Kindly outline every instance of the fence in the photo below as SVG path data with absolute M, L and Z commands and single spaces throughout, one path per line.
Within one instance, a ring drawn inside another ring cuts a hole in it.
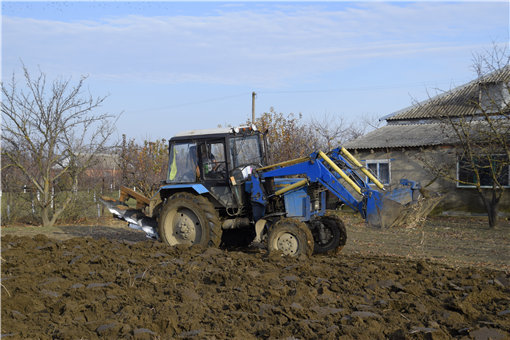
M 112 190 L 101 192 L 101 190 L 81 190 L 76 192 L 60 192 L 54 193 L 50 206 L 53 211 L 59 208 L 66 198 L 71 195 L 72 201 L 59 217 L 59 221 L 65 223 L 77 222 L 93 218 L 97 218 L 110 214 L 103 206 L 98 199 L 103 195 L 118 198 L 119 194 L 119 190 Z M 22 191 L 16 192 L 1 192 L 1 221 L 2 225 L 7 225 L 13 223 L 41 224 L 41 209 L 38 203 L 40 196 L 38 192 Z

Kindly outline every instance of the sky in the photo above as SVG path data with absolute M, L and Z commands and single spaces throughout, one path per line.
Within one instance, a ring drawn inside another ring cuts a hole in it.
M 438 1 L 302 2 L 210 2 L 157 2 L 153 1 L 125 2 L 1 1 L 2 80 L 21 75 L 22 61 L 31 72 L 44 71 L 50 79 L 62 77 L 76 81 L 85 74 L 87 90 L 94 96 L 109 95 L 100 111 L 118 115 L 116 138 L 123 134 L 138 140 L 168 138 L 181 131 L 239 125 L 251 118 L 252 92 L 256 92 L 255 110 L 257 117 L 273 108 L 276 112 L 301 114 L 304 122 L 325 117 L 362 124 L 362 117 L 380 118 L 425 99 L 436 90 L 447 90 L 474 79 L 473 55 L 485 53 L 495 45 L 509 46 L 509 2 Z

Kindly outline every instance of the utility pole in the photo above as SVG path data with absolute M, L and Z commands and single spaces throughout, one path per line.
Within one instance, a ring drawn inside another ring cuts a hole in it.
M 256 93 L 254 92 L 252 92 L 252 124 L 255 124 L 255 101 Z

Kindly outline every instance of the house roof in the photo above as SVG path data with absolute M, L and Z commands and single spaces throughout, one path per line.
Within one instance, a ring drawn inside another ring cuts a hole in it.
M 119 168 L 120 160 L 120 156 L 116 154 L 99 153 L 99 154 L 94 155 L 90 166 L 91 169 L 101 169 L 106 170 L 113 169 L 117 169 Z
M 455 141 L 451 133 L 445 133 L 445 124 L 435 123 L 426 123 L 424 124 L 392 125 L 384 126 L 345 144 L 344 147 L 351 150 L 389 148 L 414 147 L 441 145 L 454 143 Z
M 426 121 L 429 119 L 439 118 L 440 116 L 457 117 L 476 115 L 480 108 L 477 104 L 480 99 L 480 84 L 487 84 L 504 83 L 508 84 L 510 81 L 510 65 L 504 67 L 485 76 L 474 80 L 468 83 L 433 97 L 381 118 L 381 120 L 385 120 L 390 124 L 396 124 L 400 121 Z M 505 101 L 500 103 L 504 109 L 510 109 L 510 103 L 505 96 Z M 508 89 L 506 89 L 506 96 L 508 96 Z
M 389 124 L 345 144 L 344 147 L 351 150 L 391 148 L 407 148 L 446 145 L 454 145 L 461 142 L 456 131 L 461 131 L 462 139 L 465 140 L 467 135 L 471 139 L 491 143 L 495 137 L 500 137 L 505 136 L 508 140 L 510 137 L 510 122 L 505 118 L 500 118 L 496 117 L 489 122 L 482 120 L 472 120 L 459 121 L 453 124 L 437 122 L 433 123 L 409 124 Z

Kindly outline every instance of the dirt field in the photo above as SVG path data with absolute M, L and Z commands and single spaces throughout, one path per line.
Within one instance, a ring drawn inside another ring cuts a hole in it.
M 367 228 L 356 217 L 345 215 L 349 241 L 341 254 L 298 259 L 269 256 L 262 250 L 249 248 L 238 250 L 172 248 L 143 238 L 143 234 L 114 224 L 106 226 L 75 226 L 48 228 L 26 227 L 2 227 L 2 311 L 2 338 L 11 339 L 25 338 L 90 339 L 96 338 L 179 339 L 337 339 L 341 338 L 376 339 L 447 339 L 451 338 L 480 339 L 508 339 L 510 335 L 510 225 L 505 224 L 494 231 L 484 228 L 482 219 L 432 219 L 421 229 L 376 230 Z

